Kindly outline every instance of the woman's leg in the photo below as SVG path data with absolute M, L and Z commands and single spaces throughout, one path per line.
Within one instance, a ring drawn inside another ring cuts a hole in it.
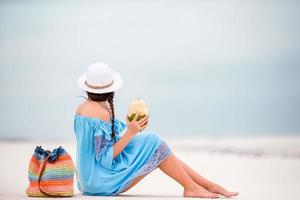
M 181 163 L 176 158 L 172 152 L 159 166 L 160 169 L 166 174 L 172 178 L 184 187 L 184 191 L 183 195 L 186 197 L 198 197 L 211 198 L 215 198 L 219 197 L 219 195 L 212 193 L 208 191 L 204 188 L 196 183 L 188 174 Z
M 134 186 L 146 176 L 148 174 L 144 174 L 146 175 L 142 175 L 137 177 L 133 180 L 134 181 L 130 183 L 121 193 L 128 191 L 128 190 Z
M 183 161 L 176 157 L 177 159 L 182 165 L 191 178 L 197 183 L 205 188 L 210 191 L 214 193 L 217 193 L 222 195 L 226 197 L 229 197 L 238 195 L 238 192 L 230 192 L 228 191 L 224 188 L 210 181 L 199 174 L 185 163 Z
M 172 153 L 172 154 L 161 163 L 160 163 L 159 167 L 162 171 L 182 185 L 184 188 L 184 196 L 187 197 L 197 197 L 212 198 L 216 198 L 220 196 L 218 195 L 210 192 L 205 189 L 192 180 L 192 179 L 187 173 L 181 164 Z M 124 189 L 121 193 L 128 191 L 131 188 L 144 178 L 147 174 L 145 174 L 134 179 L 134 181 Z

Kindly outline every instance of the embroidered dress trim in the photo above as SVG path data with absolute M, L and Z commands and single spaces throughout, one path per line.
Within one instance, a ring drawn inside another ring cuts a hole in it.
M 102 156 L 103 152 L 105 152 L 106 149 L 109 148 L 110 145 L 112 145 L 112 142 L 108 140 L 103 136 L 99 135 L 95 135 L 97 136 L 94 136 L 95 150 L 96 159 L 99 160 L 100 160 L 101 156 Z
M 143 166 L 132 175 L 129 179 L 125 185 L 116 192 L 111 195 L 117 195 L 123 191 L 136 177 L 144 175 L 149 173 L 158 167 L 158 165 L 168 157 L 171 153 L 171 151 L 167 144 L 166 144 L 163 140 L 157 149 L 156 149 L 154 153 L 144 166 Z

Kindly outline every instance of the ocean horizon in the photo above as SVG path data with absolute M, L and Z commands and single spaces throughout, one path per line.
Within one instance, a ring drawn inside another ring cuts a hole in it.
M 174 152 L 181 151 L 187 153 L 197 153 L 211 155 L 217 155 L 241 157 L 261 159 L 271 159 L 269 158 L 278 159 L 289 159 L 300 160 L 300 135 L 290 135 L 286 136 L 280 135 L 241 136 L 211 137 L 201 137 L 193 136 L 185 137 L 160 135 L 160 136 Z M 20 138 L 17 140 L 0 140 L 0 146 L 9 146 L 7 145 L 17 146 L 21 146 L 34 149 L 37 146 L 42 146 L 43 148 L 51 150 L 60 146 L 66 147 L 69 149 L 76 149 L 76 139 L 68 140 L 47 140 L 43 139 L 39 140 L 29 139 L 23 140 Z

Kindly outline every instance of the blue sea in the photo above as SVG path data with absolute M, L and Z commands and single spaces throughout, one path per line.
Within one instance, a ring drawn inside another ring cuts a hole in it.
M 213 137 L 267 135 L 300 135 L 300 2 L 292 0 L 280 1 L 251 1 L 183 0 L 137 1 L 0 1 L 0 111 L 0 139 L 4 140 L 74 140 L 73 125 L 74 114 L 77 107 L 84 99 L 81 95 L 85 95 L 77 86 L 76 80 L 86 69 L 89 64 L 100 61 L 106 62 L 122 74 L 124 81 L 122 88 L 116 92 L 115 101 L 116 118 L 125 120 L 130 101 L 138 97 L 142 98 L 148 104 L 150 115 L 149 127 L 144 131 L 153 131 L 169 137 L 176 136 L 189 138 L 193 136 Z

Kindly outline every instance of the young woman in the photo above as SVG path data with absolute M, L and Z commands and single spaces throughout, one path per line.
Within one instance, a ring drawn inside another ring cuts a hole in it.
M 79 105 L 75 114 L 74 123 L 74 130 L 77 142 L 77 151 L 76 160 L 79 177 L 78 186 L 83 195 L 117 195 L 128 190 L 135 185 L 144 177 L 157 167 L 184 187 L 183 197 L 190 197 L 217 198 L 221 195 L 228 197 L 236 196 L 238 192 L 230 192 L 200 175 L 185 163 L 175 156 L 169 147 L 157 133 L 141 132 L 148 126 L 149 116 L 139 120 L 135 117 L 131 122 L 126 117 L 126 124 L 122 121 L 115 118 L 114 106 L 113 102 L 115 92 L 121 87 L 123 80 L 120 74 L 112 69 L 104 63 L 95 63 L 90 65 L 86 73 L 81 76 L 78 80 L 79 87 L 87 93 L 88 99 Z

